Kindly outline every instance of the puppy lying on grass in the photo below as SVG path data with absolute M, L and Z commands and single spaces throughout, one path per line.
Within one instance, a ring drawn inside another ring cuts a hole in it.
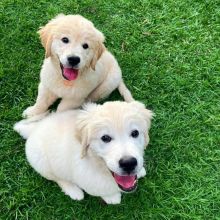
M 150 127 L 152 112 L 146 109 L 144 105 L 138 102 L 131 102 L 129 103 L 116 101 L 114 102 L 108 102 L 102 105 L 91 104 L 85 104 L 82 110 L 71 110 L 60 113 L 55 113 L 41 120 L 35 122 L 31 119 L 27 119 L 17 123 L 13 128 L 27 140 L 26 145 L 26 155 L 29 162 L 34 169 L 44 177 L 57 183 L 61 188 L 63 192 L 75 200 L 82 200 L 84 197 L 84 191 L 91 195 L 100 196 L 107 204 L 118 204 L 121 200 L 121 192 L 132 192 L 137 186 L 137 178 L 145 176 L 146 172 L 143 166 L 143 159 L 144 149 L 147 145 L 149 141 L 148 131 Z
M 104 98 L 117 88 L 126 101 L 133 101 L 132 95 L 125 85 L 122 79 L 121 69 L 113 55 L 107 51 L 104 45 L 104 35 L 94 27 L 94 25 L 90 21 L 79 15 L 68 15 L 66 16 L 61 14 L 53 19 L 45 26 L 39 30 L 41 41 L 46 51 L 45 58 L 40 75 L 40 83 L 38 89 L 38 94 L 36 102 L 33 106 L 27 108 L 23 113 L 23 117 L 31 117 L 46 112 L 49 106 L 53 104 L 57 98 L 62 98 L 57 110 L 62 111 L 73 108 L 77 108 L 83 104 L 85 100 L 95 101 Z

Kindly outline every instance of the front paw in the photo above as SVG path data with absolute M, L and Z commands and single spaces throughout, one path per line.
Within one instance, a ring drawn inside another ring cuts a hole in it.
M 111 196 L 102 197 L 103 200 L 108 204 L 120 204 L 121 202 L 121 195 L 122 194 L 119 193 L 115 194 Z
M 70 188 L 67 192 L 67 189 L 64 193 L 69 196 L 70 196 L 70 198 L 74 200 L 78 200 L 79 201 L 84 199 L 84 194 L 82 190 L 80 188 L 76 187 L 74 187 Z
M 32 117 L 40 114 L 44 112 L 42 111 L 38 108 L 35 106 L 31 106 L 29 107 L 22 113 L 22 117 L 25 118 L 31 118 Z
M 142 167 L 142 168 L 137 175 L 138 179 L 143 177 L 146 176 L 146 171 L 144 167 Z

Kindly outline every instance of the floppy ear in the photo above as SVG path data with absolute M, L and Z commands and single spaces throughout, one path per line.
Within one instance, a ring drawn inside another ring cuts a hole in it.
M 91 67 L 94 71 L 95 69 L 95 67 L 98 60 L 101 56 L 104 51 L 105 51 L 105 47 L 103 43 L 98 43 L 98 46 L 95 52 L 95 54 L 91 62 Z
M 47 26 L 41 27 L 41 28 L 37 33 L 40 35 L 41 41 L 42 44 L 45 49 L 45 57 L 47 58 L 51 56 L 51 47 L 52 39 L 51 26 L 49 25 L 45 25 Z
M 149 129 L 151 125 L 151 119 L 153 118 L 154 114 L 151 110 L 146 109 L 145 105 L 142 103 L 137 101 L 133 101 L 128 104 L 133 105 L 131 106 L 135 107 L 138 112 L 142 116 L 144 120 L 147 124 L 147 129 Z
M 77 118 L 76 122 L 77 130 L 77 138 L 80 143 L 81 143 L 82 147 L 81 158 L 85 157 L 87 153 L 88 148 L 89 148 L 90 130 L 88 124 L 88 118 L 89 120 L 88 112 L 84 111 L 85 110 L 80 110 L 80 114 Z
M 147 109 L 146 109 L 145 105 L 139 102 L 135 101 L 134 101 L 129 104 L 133 105 L 137 110 L 141 117 L 142 117 L 144 122 L 145 122 L 146 130 L 144 134 L 145 140 L 145 146 L 147 146 L 149 141 L 149 137 L 148 132 L 150 128 L 151 124 L 151 121 L 154 115 L 155 114 L 151 111 Z
M 51 56 L 51 45 L 53 37 L 53 30 L 57 23 L 59 19 L 65 16 L 64 14 L 60 14 L 53 19 L 48 22 L 45 26 L 41 27 L 40 28 L 38 32 L 37 32 L 40 36 L 41 42 L 43 46 L 45 49 L 45 57 L 47 58 Z
M 85 125 L 86 126 L 82 127 L 79 131 L 80 132 L 79 136 L 79 139 L 83 148 L 82 147 L 81 158 L 82 158 L 86 156 L 89 146 L 89 144 L 90 136 L 91 136 L 89 127 Z
M 95 52 L 94 56 L 91 62 L 91 67 L 94 71 L 95 69 L 95 67 L 98 60 L 101 56 L 102 54 L 106 49 L 104 45 L 104 39 L 105 39 L 103 34 L 97 30 L 96 29 L 96 33 L 97 37 L 96 38 L 100 40 L 96 41 L 96 45 Z
M 80 114 L 77 118 L 76 122 L 78 133 L 77 132 L 77 137 L 82 146 L 81 158 L 85 157 L 87 153 L 89 146 L 92 133 L 92 130 L 90 122 L 89 123 L 91 116 L 91 112 L 95 109 L 97 105 L 93 103 L 88 103 L 83 106 L 83 110 L 80 110 Z

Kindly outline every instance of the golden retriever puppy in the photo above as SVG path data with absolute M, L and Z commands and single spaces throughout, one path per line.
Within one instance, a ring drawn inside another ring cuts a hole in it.
M 26 145 L 26 155 L 29 162 L 34 169 L 44 177 L 57 183 L 61 188 L 63 192 L 75 200 L 80 200 L 84 198 L 84 191 L 91 195 L 102 197 L 105 202 L 109 204 L 118 204 L 121 200 L 121 192 L 132 192 L 137 186 L 137 179 L 145 175 L 144 163 L 143 156 L 145 147 L 149 141 L 148 131 L 150 127 L 152 112 L 146 109 L 144 105 L 138 102 L 125 102 L 115 101 L 99 105 L 90 103 L 83 106 L 83 109 L 71 110 L 59 113 L 54 113 L 43 119 L 34 122 L 32 119 L 27 119 L 17 123 L 13 128 L 27 140 Z
M 126 87 L 122 79 L 121 70 L 115 58 L 104 46 L 104 35 L 94 27 L 93 23 L 79 15 L 66 15 L 61 14 L 53 19 L 45 26 L 39 30 L 41 41 L 45 49 L 45 58 L 40 75 L 40 81 L 36 103 L 32 106 L 26 109 L 23 113 L 23 117 L 31 117 L 46 112 L 51 104 L 53 104 L 56 99 L 62 98 L 57 110 L 62 111 L 73 108 L 77 108 L 83 104 L 85 100 L 96 101 L 109 95 L 114 90 L 117 88 L 126 101 L 133 101 L 133 98 L 130 92 Z

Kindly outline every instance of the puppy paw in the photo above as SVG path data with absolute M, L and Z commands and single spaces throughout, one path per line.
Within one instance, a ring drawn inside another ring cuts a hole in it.
M 118 193 L 111 196 L 103 197 L 101 198 L 108 204 L 120 204 L 121 202 L 121 195 L 122 194 Z
M 137 178 L 140 178 L 146 176 L 146 171 L 144 167 L 139 171 L 138 175 L 137 173 Z
M 82 200 L 84 198 L 84 194 L 82 190 L 77 186 L 74 184 L 72 184 L 67 182 L 61 181 L 63 182 L 58 182 L 58 183 L 62 190 L 66 195 L 70 196 L 71 199 L 76 200 Z
M 44 113 L 42 111 L 34 106 L 32 106 L 28 107 L 22 114 L 22 117 L 25 118 L 30 118 L 39 114 Z
M 71 199 L 76 200 L 80 200 L 84 199 L 84 194 L 82 190 L 78 188 L 74 188 L 74 187 L 67 192 L 65 192 L 65 194 L 70 196 Z

